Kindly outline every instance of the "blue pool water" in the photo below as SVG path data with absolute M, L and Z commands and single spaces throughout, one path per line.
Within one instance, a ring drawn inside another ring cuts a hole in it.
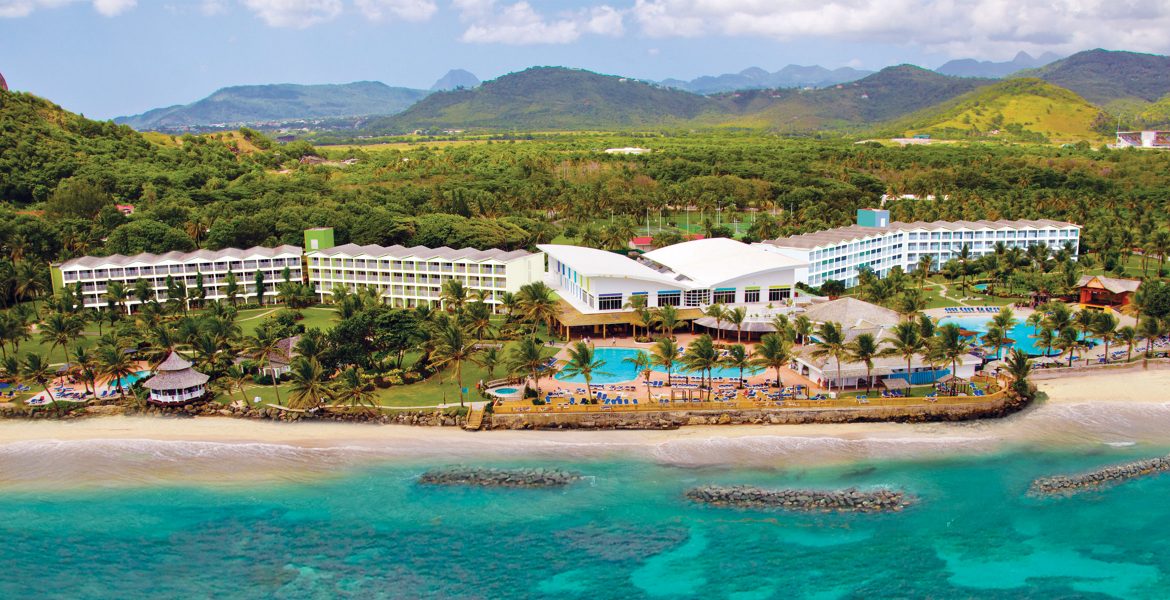
M 989 284 L 985 283 L 978 283 L 980 284 L 975 284 L 971 287 L 975 290 L 982 292 L 987 290 L 989 286 Z
M 497 388 L 492 391 L 498 394 L 508 395 L 515 394 L 518 390 L 515 388 Z
M 598 384 L 628 382 L 637 380 L 642 376 L 632 364 L 624 361 L 644 351 L 633 348 L 613 347 L 596 347 L 594 351 L 596 359 L 606 362 L 600 369 L 601 373 L 593 373 L 591 383 Z M 739 369 L 722 368 L 715 368 L 711 376 L 733 378 L 740 375 Z M 579 375 L 572 377 L 559 373 L 555 376 L 557 380 L 576 383 L 584 383 L 584 378 Z M 697 376 L 699 373 L 688 373 L 677 361 L 672 373 L 676 374 Z M 759 369 L 744 369 L 744 377 L 761 372 Z M 659 367 L 653 367 L 654 372 L 665 373 L 665 370 Z
M 1019 349 L 1032 356 L 1041 356 L 1046 351 L 1038 347 L 1034 336 L 1035 328 L 1025 323 L 1021 322 L 1011 329 L 1007 336 L 1015 342 L 1014 347 Z M 987 332 L 991 317 L 981 316 L 945 316 L 940 320 L 940 324 L 954 323 L 965 329 L 977 332 L 981 336 Z M 1060 351 L 1055 348 L 1047 351 L 1051 357 L 1057 355 Z M 1003 352 L 1009 351 L 1006 346 Z M 994 352 L 988 353 L 993 356 Z
M 129 387 L 139 380 L 150 377 L 153 373 L 143 370 L 145 371 L 139 371 L 111 381 L 109 387 L 114 388 L 118 387 L 120 381 L 123 388 Z

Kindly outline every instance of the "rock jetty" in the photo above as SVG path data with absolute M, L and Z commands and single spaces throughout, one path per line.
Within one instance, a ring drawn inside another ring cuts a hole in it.
M 692 501 L 719 506 L 742 508 L 772 508 L 808 512 L 859 512 L 868 513 L 900 511 L 914 503 L 916 499 L 900 491 L 884 489 L 864 491 L 853 488 L 838 490 L 768 489 L 746 486 L 703 486 L 686 491 L 685 496 Z
M 466 467 L 458 467 L 445 469 L 428 471 L 419 478 L 418 483 L 426 485 L 540 488 L 565 486 L 579 479 L 579 475 L 562 470 L 538 468 L 519 469 L 472 468 Z
M 1081 492 L 1119 484 L 1132 479 L 1170 471 L 1170 457 L 1155 458 L 1106 467 L 1078 475 L 1045 477 L 1034 480 L 1029 489 L 1029 495 L 1036 496 L 1069 495 Z

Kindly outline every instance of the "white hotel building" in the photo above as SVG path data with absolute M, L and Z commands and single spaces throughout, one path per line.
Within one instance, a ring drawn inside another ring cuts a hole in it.
M 635 259 L 612 252 L 576 246 L 546 244 L 537 247 L 549 256 L 547 282 L 578 312 L 588 314 L 622 311 L 633 296 L 645 296 L 647 307 L 672 306 L 683 308 L 699 308 L 715 303 L 727 304 L 786 305 L 793 296 L 798 273 L 805 265 L 801 261 L 725 238 L 713 238 L 685 242 L 648 252 Z
M 283 279 L 282 272 L 288 267 L 290 281 L 301 281 L 301 247 L 284 245 L 275 248 L 257 247 L 246 249 L 200 250 L 192 252 L 146 253 L 131 256 L 115 255 L 102 257 L 88 256 L 69 260 L 51 267 L 54 292 L 66 287 L 74 290 L 80 283 L 84 306 L 94 308 L 107 306 L 106 292 L 110 282 L 123 282 L 127 288 L 127 306 L 140 304 L 132 291 L 138 279 L 148 282 L 156 300 L 167 301 L 166 281 L 168 277 L 186 286 L 189 296 L 194 296 L 198 274 L 202 274 L 206 301 L 227 299 L 225 291 L 228 271 L 232 272 L 237 280 L 238 296 L 243 301 L 256 296 L 254 278 L 257 270 L 264 275 L 265 296 L 275 299 L 276 287 Z
M 804 280 L 809 286 L 819 286 L 830 280 L 842 281 L 846 287 L 857 286 L 859 271 L 866 266 L 880 277 L 884 277 L 895 265 L 912 272 L 923 255 L 933 257 L 933 268 L 938 269 L 948 261 L 958 256 L 964 246 L 969 247 L 973 259 L 993 253 L 996 245 L 1001 242 L 1008 247 L 1025 248 L 1042 243 L 1055 250 L 1069 243 L 1075 251 L 1079 248 L 1080 226 L 1071 223 L 1048 220 L 1028 220 L 904 222 L 889 222 L 888 210 L 860 210 L 856 225 L 766 241 L 755 245 L 809 264 Z
M 308 278 L 322 302 L 329 301 L 334 288 L 340 286 L 354 291 L 362 284 L 379 290 L 384 302 L 397 308 L 409 308 L 424 304 L 441 306 L 441 286 L 448 281 L 459 280 L 471 293 L 486 292 L 488 304 L 498 304 L 504 292 L 516 293 L 523 285 L 542 279 L 544 272 L 544 255 L 520 250 L 512 251 L 415 247 L 344 244 L 332 248 L 332 232 L 328 233 L 327 239 L 312 239 L 325 230 L 311 230 L 306 232 Z

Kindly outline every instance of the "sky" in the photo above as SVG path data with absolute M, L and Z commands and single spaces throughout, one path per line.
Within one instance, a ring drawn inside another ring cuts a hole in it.
M 535 65 L 556 65 L 653 80 L 737 72 L 752 66 L 774 71 L 790 64 L 876 69 L 904 62 L 934 68 L 955 57 L 1006 61 L 1020 51 L 1066 55 L 1093 47 L 1170 54 L 1170 3 L 1165 0 L 240 0 L 0 0 L 0 71 L 13 89 L 31 92 L 92 118 L 104 119 L 195 101 L 224 86 L 269 83 L 341 83 L 371 79 L 398 86 L 428 88 L 449 69 L 464 68 L 485 80 Z

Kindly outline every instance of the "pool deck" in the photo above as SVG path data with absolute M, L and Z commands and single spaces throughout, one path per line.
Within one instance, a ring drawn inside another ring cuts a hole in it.
M 72 376 L 67 375 L 54 379 L 49 385 L 55 399 L 59 396 L 59 390 L 71 394 L 86 394 L 86 387 L 84 383 L 71 381 Z M 103 391 L 108 395 L 117 394 L 117 386 L 112 384 L 114 378 L 100 377 L 94 383 L 93 388 L 94 394 L 88 397 L 87 401 L 95 398 L 100 398 Z M 26 404 L 35 405 L 47 403 L 48 398 L 43 390 L 25 400 Z M 133 373 L 150 370 L 150 364 L 144 361 L 139 361 L 134 364 Z

